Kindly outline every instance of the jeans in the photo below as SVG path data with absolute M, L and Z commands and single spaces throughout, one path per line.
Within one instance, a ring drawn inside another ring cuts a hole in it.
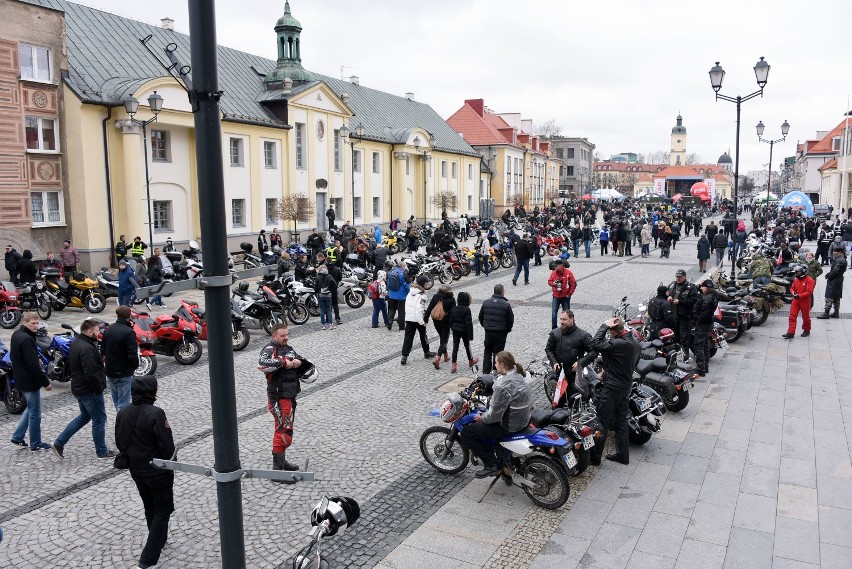
M 119 293 L 118 296 L 118 301 L 119 305 L 124 306 L 132 306 L 133 293 L 129 293 L 125 294 Z
M 387 308 L 387 304 L 384 298 L 380 298 L 373 301 L 372 327 L 374 328 L 378 327 L 378 318 L 380 313 L 383 317 L 384 323 L 387 326 L 389 322 L 388 317 Z
M 477 253 L 474 257 L 474 261 L 475 275 L 478 276 L 480 275 L 480 271 L 483 271 L 485 275 L 488 275 L 490 271 L 490 265 L 488 256 L 483 256 Z
M 514 276 L 513 281 L 517 281 L 523 268 L 525 283 L 529 284 L 529 259 L 517 259 L 517 262 Z
M 107 382 L 110 390 L 116 413 L 131 403 L 131 389 L 133 376 L 129 376 L 125 377 L 113 378 L 108 377 Z
M 723 262 L 725 254 L 725 249 L 727 248 L 717 248 L 715 249 L 716 261 L 716 266 L 721 268 L 723 266 Z
M 320 310 L 321 325 L 331 325 L 333 321 L 332 318 L 332 296 L 325 297 L 319 296 L 318 299 Z
M 760 277 L 755 277 L 753 280 L 753 284 L 758 285 L 766 285 L 771 283 L 771 278 L 766 276 L 758 276 Z
M 143 476 L 130 472 L 143 503 L 148 533 L 147 540 L 139 559 L 140 566 L 151 566 L 157 564 L 168 536 L 168 528 L 170 517 L 174 510 L 174 496 L 173 492 L 174 478 L 174 472 L 166 472 Z
M 649 244 L 642 244 L 641 247 L 641 251 L 642 255 L 649 255 Z
M 585 240 L 584 243 L 585 254 L 586 258 L 590 258 L 591 244 L 591 240 Z
M 71 420 L 63 431 L 55 440 L 55 444 L 64 447 L 72 437 L 76 433 L 91 421 L 92 425 L 92 436 L 97 456 L 104 456 L 108 451 L 105 439 L 105 428 L 107 419 L 103 394 L 89 395 L 75 396 L 79 405 L 80 413 L 77 417 Z
M 562 298 L 552 297 L 552 329 L 556 329 L 557 324 L 559 309 L 566 310 L 570 310 L 570 298 L 571 297 L 567 296 Z
M 156 305 L 162 305 L 163 303 L 162 299 L 162 295 L 157 295 L 149 298 L 148 303 Z M 152 286 L 161 284 L 163 282 L 160 280 L 152 280 L 150 283 Z
M 30 449 L 35 449 L 41 442 L 41 406 L 40 397 L 41 389 L 33 391 L 22 391 L 22 394 L 26 401 L 26 407 L 19 420 L 12 436 L 12 440 L 17 441 L 24 441 L 28 429 L 30 434 Z
M 581 240 L 577 239 L 574 239 L 572 244 L 574 257 L 578 257 L 579 247 Z
M 339 311 L 339 300 L 336 295 L 332 295 L 331 300 L 331 304 L 332 310 L 334 314 L 335 319 L 338 323 L 341 322 Z
M 484 347 L 483 370 L 483 374 L 488 374 L 492 372 L 494 356 L 498 353 L 504 350 L 508 333 L 504 331 L 486 331 L 484 337 Z

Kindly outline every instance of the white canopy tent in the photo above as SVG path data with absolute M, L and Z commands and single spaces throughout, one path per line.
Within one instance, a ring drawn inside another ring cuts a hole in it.
M 601 188 L 592 192 L 592 196 L 597 199 L 613 199 L 620 200 L 625 199 L 625 196 L 613 189 L 609 188 Z

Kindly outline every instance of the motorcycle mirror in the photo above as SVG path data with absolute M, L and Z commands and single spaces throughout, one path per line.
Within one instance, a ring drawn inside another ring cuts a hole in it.
M 193 240 L 190 240 L 188 244 L 191 249 L 199 250 L 200 248 L 200 246 L 197 241 Z

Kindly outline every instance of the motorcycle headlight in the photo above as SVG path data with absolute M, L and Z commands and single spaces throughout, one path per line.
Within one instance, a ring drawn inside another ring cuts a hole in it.
M 36 289 L 37 290 L 41 291 L 42 290 L 45 288 L 43 281 L 36 281 L 35 285 Z
M 199 335 L 200 335 L 202 331 L 202 327 L 200 324 L 196 324 L 196 334 Z

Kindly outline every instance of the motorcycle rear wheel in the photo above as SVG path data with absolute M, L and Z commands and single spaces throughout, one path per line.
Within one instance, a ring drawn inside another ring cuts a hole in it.
M 420 439 L 420 450 L 425 460 L 434 468 L 443 474 L 457 474 L 466 468 L 470 459 L 470 453 L 466 446 L 461 443 L 458 435 L 449 450 L 447 457 L 442 460 L 441 458 L 446 448 L 446 438 L 451 432 L 449 428 L 441 426 L 433 426 L 424 431 Z
M 453 267 L 452 272 L 453 276 L 453 280 L 460 280 L 460 279 L 463 275 L 461 268 L 457 267 Z
M 543 508 L 553 510 L 562 506 L 567 500 L 570 494 L 570 485 L 562 467 L 553 460 L 539 456 L 535 456 L 526 461 L 524 468 L 523 477 L 534 485 L 531 487 L 523 484 L 524 491 L 534 504 Z
M 585 472 L 590 464 L 590 450 L 582 449 L 576 449 L 573 451 L 577 460 L 577 465 L 575 466 L 575 470 L 574 477 Z
M 499 268 L 500 268 L 500 264 L 499 260 L 491 258 L 490 263 L 490 271 L 494 271 Z
M 134 376 L 138 377 L 148 375 L 152 375 L 157 371 L 158 362 L 155 355 L 148 356 L 140 355 L 139 358 L 139 365 L 134 372 Z
M 689 391 L 679 391 L 678 397 L 676 401 L 662 395 L 662 399 L 668 411 L 677 412 L 682 410 L 687 407 L 689 400 Z
M 6 392 L 4 395 L 4 403 L 9 413 L 17 415 L 22 413 L 26 408 L 26 401 L 22 393 L 18 388 L 14 386 L 10 388 L 7 387 Z
M 193 337 L 185 343 L 182 343 L 175 345 L 172 354 L 176 361 L 182 365 L 191 365 L 197 362 L 200 358 L 203 351 L 201 343 L 198 339 Z
M 753 309 L 755 316 L 752 321 L 753 326 L 759 326 L 765 323 L 770 315 L 770 311 L 767 307 L 762 310 Z
M 50 303 L 53 310 L 57 311 L 61 311 L 65 308 L 66 304 L 58 300 L 55 301 L 51 300 Z
M 466 276 L 470 275 L 471 271 L 472 271 L 471 264 L 467 263 L 469 264 L 463 264 L 462 267 L 462 276 Z
M 7 329 L 12 329 L 18 326 L 22 318 L 22 312 L 19 310 L 7 310 L 0 311 L 0 327 Z
M 233 351 L 240 351 L 246 348 L 250 341 L 250 333 L 247 327 L 243 325 L 239 325 L 241 326 L 232 334 Z
M 425 272 L 426 273 L 421 273 L 427 278 L 427 282 L 423 285 L 424 290 L 429 290 L 433 287 L 434 283 L 434 277 L 431 273 Z
M 106 305 L 106 300 L 101 294 L 97 293 L 93 293 L 88 295 L 85 301 L 85 308 L 88 312 L 93 313 L 99 313 L 103 311 Z
M 318 317 L 320 314 L 320 310 L 317 297 L 313 294 L 307 296 L 304 303 L 308 310 L 311 317 Z
M 287 318 L 294 324 L 299 325 L 305 324 L 308 320 L 310 315 L 306 306 L 300 303 L 295 303 L 288 308 Z
M 745 333 L 746 329 L 745 325 L 740 325 L 737 329 L 732 335 L 729 331 L 729 336 L 727 340 L 729 343 L 733 343 L 740 339 L 744 333 Z
M 629 439 L 630 443 L 637 445 L 643 445 L 650 441 L 653 435 L 645 431 L 639 430 L 638 431 L 630 430 L 629 435 Z

